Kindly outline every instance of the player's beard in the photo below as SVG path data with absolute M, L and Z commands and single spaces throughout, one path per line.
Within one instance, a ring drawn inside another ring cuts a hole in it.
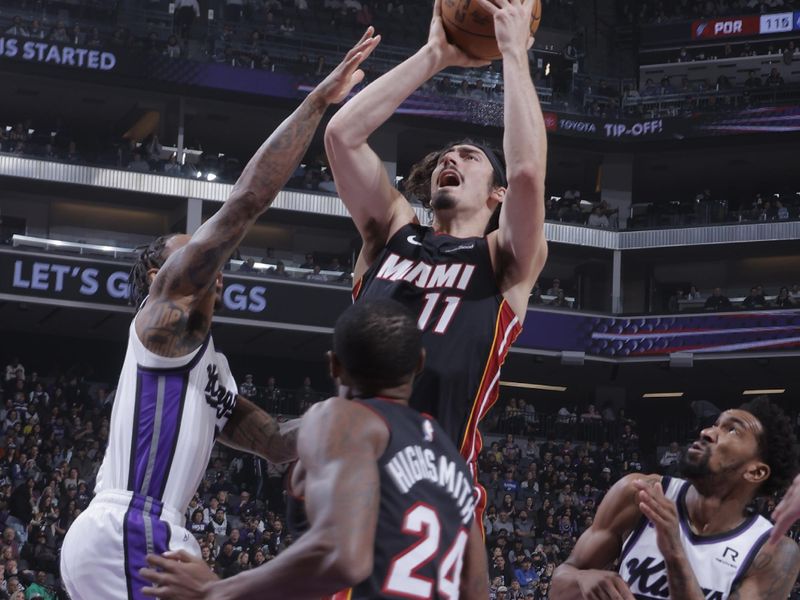
M 684 452 L 679 463 L 679 469 L 681 476 L 688 480 L 697 479 L 703 479 L 711 474 L 709 464 L 711 452 L 710 448 L 706 448 L 701 456 L 694 460 L 690 459 L 688 452 Z
M 431 208 L 434 210 L 450 210 L 456 207 L 457 200 L 454 194 L 448 188 L 443 188 L 436 191 L 431 199 Z

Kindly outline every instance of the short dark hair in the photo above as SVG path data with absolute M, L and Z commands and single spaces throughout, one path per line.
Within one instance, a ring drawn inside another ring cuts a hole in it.
M 337 320 L 333 338 L 334 352 L 345 369 L 357 381 L 375 386 L 389 386 L 401 383 L 412 375 L 417 367 L 422 347 L 422 335 L 412 314 L 399 302 L 389 299 L 364 300 L 347 308 Z
M 482 150 L 489 160 L 493 168 L 493 185 L 498 188 L 507 186 L 505 171 L 505 158 L 501 150 L 495 148 L 487 143 L 466 138 L 465 139 L 448 143 L 441 149 L 430 153 L 413 166 L 404 184 L 404 191 L 415 196 L 422 203 L 425 208 L 430 208 L 431 195 L 430 190 L 431 178 L 441 156 L 455 146 L 464 145 L 474 146 Z M 498 169 L 502 169 L 502 174 Z
M 153 268 L 160 269 L 166 260 L 165 251 L 167 241 L 178 234 L 168 234 L 156 238 L 148 244 L 136 248 L 136 261 L 129 275 L 130 293 L 129 303 L 138 309 L 149 293 L 150 285 L 148 275 L 148 271 Z
M 791 421 L 779 406 L 771 402 L 768 396 L 759 396 L 739 408 L 756 417 L 762 425 L 763 433 L 758 439 L 760 456 L 765 463 L 769 465 L 771 472 L 770 477 L 761 485 L 760 494 L 766 495 L 783 491 L 796 474 L 798 470 L 798 457 L 795 448 L 796 441 Z

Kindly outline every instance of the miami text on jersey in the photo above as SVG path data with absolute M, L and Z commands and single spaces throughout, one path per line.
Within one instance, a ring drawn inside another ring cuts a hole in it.
M 451 288 L 465 290 L 469 283 L 475 270 L 475 265 L 460 263 L 452 263 L 432 265 L 421 261 L 415 261 L 403 258 L 391 252 L 386 258 L 376 276 L 379 279 L 394 281 L 405 281 L 423 289 Z

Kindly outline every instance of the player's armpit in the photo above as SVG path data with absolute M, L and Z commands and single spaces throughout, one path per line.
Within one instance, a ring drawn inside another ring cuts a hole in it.
M 729 600 L 786 600 L 800 572 L 800 550 L 796 542 L 788 538 L 783 538 L 776 544 L 766 545 L 762 547 L 739 587 L 732 591 Z
M 239 395 L 232 415 L 217 439 L 220 443 L 235 449 L 255 454 L 273 463 L 278 464 L 289 462 L 297 459 L 297 437 L 300 426 L 300 418 L 280 423 L 273 417 L 245 398 Z

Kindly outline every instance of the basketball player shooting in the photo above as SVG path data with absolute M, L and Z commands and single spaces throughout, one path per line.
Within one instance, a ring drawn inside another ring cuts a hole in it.
M 525 318 L 530 292 L 546 260 L 547 248 L 544 232 L 544 187 L 547 147 L 545 124 L 529 71 L 528 54 L 533 0 L 477 0 L 493 17 L 497 42 L 503 58 L 505 126 L 503 146 L 507 165 L 489 147 L 469 141 L 452 144 L 426 157 L 409 177 L 412 191 L 433 210 L 433 227 L 421 226 L 405 197 L 393 186 L 378 155 L 368 145 L 368 137 L 389 119 L 402 102 L 424 83 L 448 66 L 472 67 L 487 63 L 471 58 L 447 40 L 441 18 L 441 0 L 436 1 L 427 43 L 417 53 L 365 88 L 334 116 L 325 132 L 326 149 L 339 191 L 362 237 L 363 247 L 355 269 L 355 300 L 392 297 L 412 309 L 424 334 L 428 365 L 416 383 L 410 406 L 436 417 L 470 465 L 474 463 L 482 447 L 477 425 L 497 399 L 499 369 Z M 499 228 L 486 234 L 487 227 L 500 205 Z M 485 504 L 485 492 L 480 491 L 479 516 Z
M 247 165 L 222 208 L 191 236 L 177 235 L 159 238 L 142 252 L 132 274 L 133 292 L 139 309 L 130 327 L 128 346 L 113 407 L 108 448 L 97 478 L 96 497 L 70 528 L 61 551 L 61 575 L 72 600 L 140 600 L 146 582 L 139 574 L 148 553 L 179 549 L 200 557 L 200 549 L 193 536 L 183 528 L 185 511 L 204 474 L 215 439 L 237 449 L 248 450 L 276 463 L 295 459 L 297 427 L 279 428 L 274 419 L 240 396 L 225 357 L 216 351 L 209 331 L 214 311 L 221 301 L 223 266 L 257 218 L 267 209 L 300 162 L 328 105 L 341 101 L 364 76 L 359 67 L 379 42 L 370 29 L 337 67 L 272 134 Z
M 654 475 L 629 475 L 617 482 L 602 501 L 592 525 L 579 539 L 569 559 L 555 571 L 550 595 L 561 600 L 641 600 L 660 599 L 683 600 L 786 600 L 800 570 L 800 550 L 793 540 L 783 537 L 767 545 L 773 526 L 767 519 L 747 509 L 756 495 L 779 491 L 796 472 L 797 462 L 790 420 L 764 397 L 740 408 L 722 413 L 713 426 L 706 428 L 682 456 L 682 469 L 687 481 Z M 606 570 L 617 558 L 619 562 L 619 573 Z
M 266 564 L 220 582 L 203 561 L 183 552 L 147 557 L 151 567 L 141 573 L 156 585 L 144 591 L 163 600 L 206 600 L 331 597 L 354 600 L 381 598 L 454 598 L 486 600 L 489 594 L 485 548 L 474 515 L 471 475 L 458 450 L 435 421 L 407 407 L 415 374 L 421 369 L 425 356 L 415 316 L 397 302 L 387 299 L 358 303 L 348 308 L 337 321 L 330 361 L 331 375 L 340 383 L 339 396 L 313 406 L 303 418 L 298 443 L 299 460 L 292 476 L 288 520 L 292 530 L 306 530 L 297 542 Z

